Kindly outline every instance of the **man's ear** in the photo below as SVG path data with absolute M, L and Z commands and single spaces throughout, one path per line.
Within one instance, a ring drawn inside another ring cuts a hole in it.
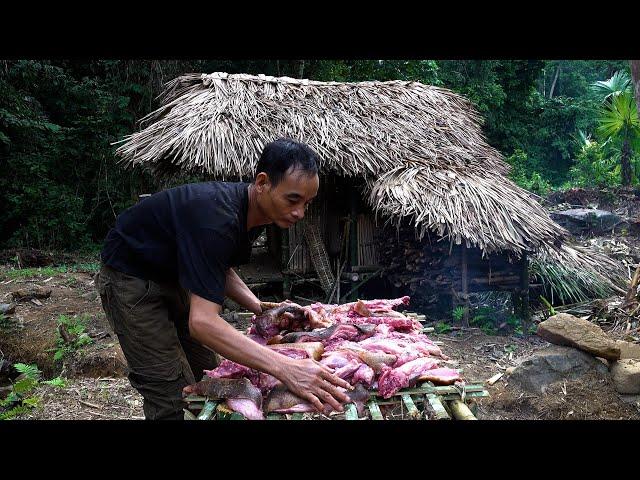
M 262 193 L 269 190 L 271 186 L 270 180 L 268 174 L 264 172 L 260 172 L 256 177 L 254 184 L 258 193 Z

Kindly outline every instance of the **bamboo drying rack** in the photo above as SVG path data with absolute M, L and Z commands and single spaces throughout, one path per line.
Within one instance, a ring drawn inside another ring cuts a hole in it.
M 346 404 L 344 413 L 335 413 L 323 418 L 353 420 L 362 420 L 366 419 L 377 420 L 394 419 L 421 420 L 433 419 L 438 420 L 476 420 L 474 412 L 476 399 L 489 396 L 483 382 L 473 382 L 460 387 L 455 385 L 445 386 L 436 386 L 431 382 L 425 382 L 416 387 L 402 389 L 388 399 L 384 399 L 378 396 L 376 391 L 371 391 L 371 395 L 366 405 L 364 416 L 359 418 L 356 407 L 353 403 Z M 227 408 L 223 403 L 201 396 L 191 395 L 186 398 L 185 420 L 245 420 L 244 416 Z M 313 419 L 320 414 L 304 413 L 283 414 L 271 413 L 266 416 L 266 420 L 296 420 Z M 410 317 L 424 322 L 425 316 L 413 312 L 403 312 Z M 383 409 L 400 410 L 400 415 L 391 414 L 386 417 L 382 414 Z M 423 328 L 423 333 L 433 332 L 434 328 Z M 443 342 L 433 342 L 438 345 Z

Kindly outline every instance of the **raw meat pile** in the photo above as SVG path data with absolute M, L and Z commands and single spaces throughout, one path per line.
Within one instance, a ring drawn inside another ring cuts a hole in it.
M 275 307 L 252 319 L 252 325 L 246 334 L 255 341 L 291 358 L 314 358 L 329 368 L 338 376 L 355 386 L 355 390 L 346 392 L 361 412 L 370 390 L 377 389 L 379 395 L 387 399 L 403 388 L 413 386 L 420 381 L 431 381 L 437 384 L 451 384 L 462 380 L 456 370 L 440 366 L 440 361 L 448 359 L 434 343 L 421 333 L 422 327 L 420 323 L 392 309 L 409 303 L 409 296 L 392 300 L 362 300 L 341 305 L 328 305 L 317 303 L 303 307 L 296 304 L 264 304 L 263 308 Z M 277 378 L 224 359 L 216 369 L 205 372 L 208 378 L 187 388 L 185 392 L 225 399 L 228 407 L 251 419 L 263 419 L 263 412 L 289 413 L 315 411 L 311 404 L 289 392 Z

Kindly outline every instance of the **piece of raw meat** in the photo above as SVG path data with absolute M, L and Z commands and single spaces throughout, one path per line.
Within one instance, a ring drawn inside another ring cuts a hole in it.
M 264 411 L 267 413 L 292 413 L 315 412 L 315 408 L 305 400 L 293 394 L 282 384 L 277 386 L 270 392 L 265 401 Z M 336 387 L 339 390 L 346 393 L 350 400 L 356 405 L 359 415 L 362 415 L 366 401 L 370 398 L 370 393 L 359 383 L 352 391 L 348 391 L 340 387 Z M 324 412 L 327 416 L 331 411 L 328 405 Z
M 227 405 L 232 409 L 242 414 L 251 419 L 263 419 L 262 408 L 262 392 L 256 387 L 246 378 L 228 379 L 230 378 L 216 378 L 206 377 L 202 380 L 194 384 L 184 387 L 183 394 L 185 396 L 192 394 L 208 397 L 215 400 L 226 400 Z
M 422 357 L 407 363 L 397 368 L 389 369 L 385 369 L 378 379 L 378 394 L 384 398 L 389 398 L 399 390 L 414 385 L 417 380 L 429 370 L 434 369 L 438 367 L 438 361 L 430 357 Z

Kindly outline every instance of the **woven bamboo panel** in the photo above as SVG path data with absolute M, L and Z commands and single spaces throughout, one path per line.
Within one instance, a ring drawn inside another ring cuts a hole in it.
M 371 214 L 360 214 L 357 218 L 357 231 L 358 253 L 358 265 L 362 266 L 379 265 L 379 257 L 375 242 L 375 223 Z

